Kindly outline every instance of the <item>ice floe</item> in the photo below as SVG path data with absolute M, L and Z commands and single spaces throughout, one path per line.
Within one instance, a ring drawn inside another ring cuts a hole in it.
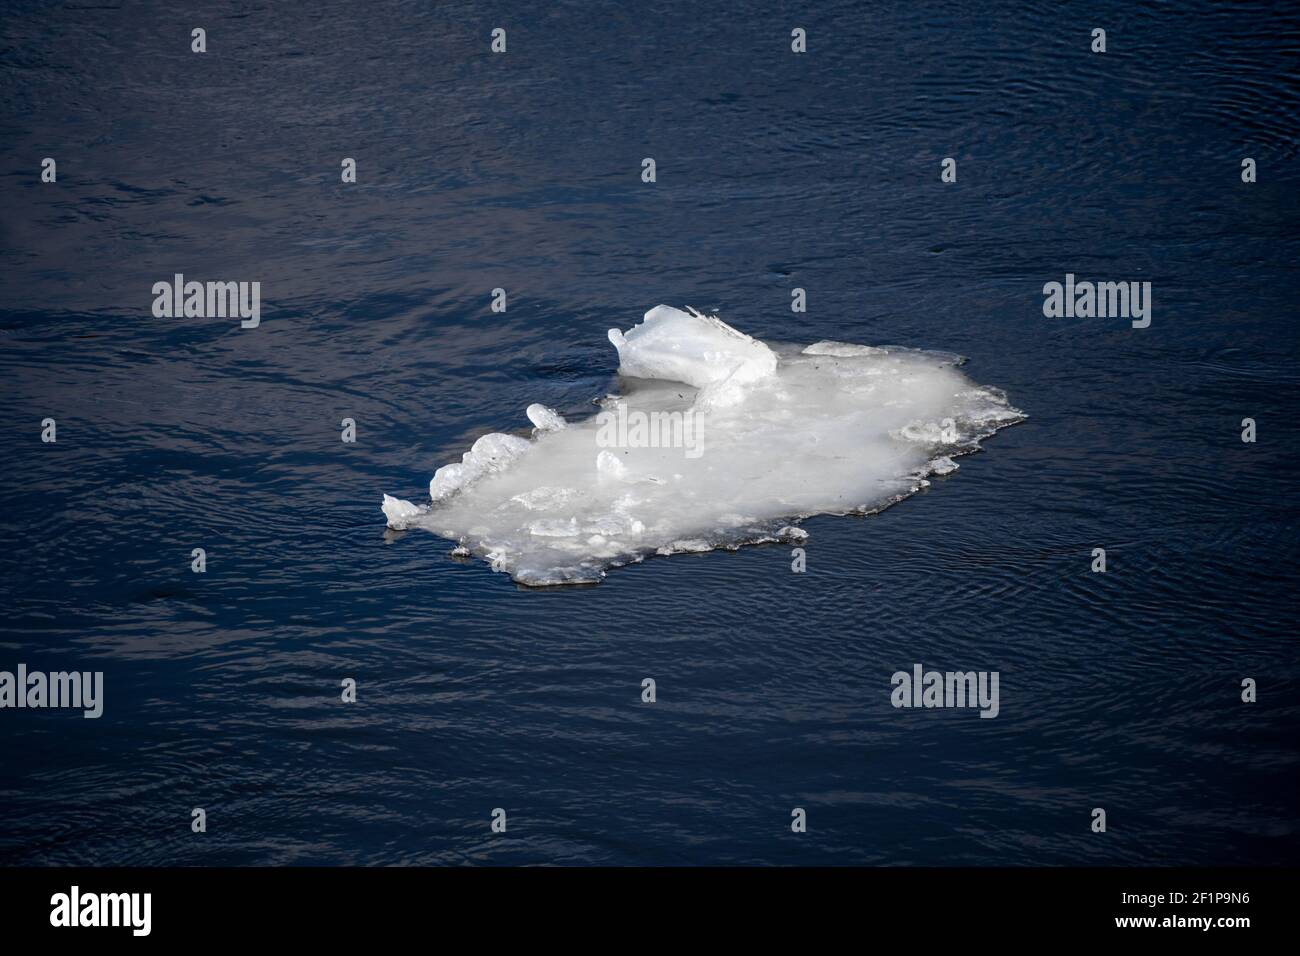
M 459 461 L 439 467 L 429 485 L 430 504 L 419 505 L 384 495 L 382 509 L 391 529 L 425 529 L 455 542 L 457 554 L 475 554 L 525 585 L 598 583 L 608 569 L 658 555 L 779 541 L 801 544 L 808 535 L 792 523 L 815 514 L 874 513 L 928 485 L 928 476 L 955 472 L 953 457 L 976 450 L 981 439 L 1024 418 L 999 389 L 977 385 L 959 370 L 960 357 L 945 353 L 824 341 L 805 347 L 763 343 L 712 317 L 658 305 L 627 333 L 614 329 L 608 334 L 619 355 L 619 393 L 600 398 L 596 415 L 568 422 L 554 410 L 536 403 L 526 408 L 532 435 L 484 434 Z

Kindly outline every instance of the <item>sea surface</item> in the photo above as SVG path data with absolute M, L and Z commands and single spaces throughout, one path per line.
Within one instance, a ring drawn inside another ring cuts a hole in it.
M 1125 865 L 1294 864 L 1300 844 L 1300 659 L 1297 654 L 1300 41 L 1294 8 L 1250 3 L 327 3 L 0 4 L 0 669 L 103 671 L 105 713 L 0 709 L 0 864 L 539 864 Z M 764 341 L 898 345 L 960 353 L 973 380 L 1002 388 L 1029 419 L 992 437 L 951 476 L 877 516 L 808 519 L 807 573 L 792 573 L 788 544 L 651 559 L 584 588 L 528 590 L 426 532 L 385 533 L 381 493 L 423 500 L 429 477 L 486 432 L 525 430 L 532 401 L 580 418 L 618 382 L 608 328 L 628 328 L 657 303 L 708 310 Z M 891 674 L 914 666 L 1000 673 L 1000 714 L 891 707 Z M 1151 327 L 1135 330 L 1126 318 L 1045 318 L 1042 287 L 1070 272 L 1082 280 L 1151 282 Z M 154 318 L 151 287 L 173 277 L 261 282 L 261 326 L 220 318 Z M 507 30 L 507 53 L 490 53 L 492 28 Z M 357 183 L 339 181 L 343 157 L 357 160 Z M 57 183 L 41 183 L 42 158 L 57 160 Z M 790 51 L 793 28 L 807 30 L 807 54 Z M 191 53 L 192 28 L 206 29 L 207 53 Z M 507 289 L 507 312 L 490 311 L 493 288 Z M 790 311 L 794 287 L 807 290 L 807 313 Z M 1090 52 L 1095 27 L 1107 30 L 1107 52 Z M 791 832 L 794 807 L 806 809 L 807 833 Z

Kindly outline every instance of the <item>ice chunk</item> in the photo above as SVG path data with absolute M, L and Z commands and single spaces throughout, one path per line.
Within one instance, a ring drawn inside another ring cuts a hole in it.
M 601 450 L 596 458 L 596 471 L 601 478 L 617 480 L 626 477 L 626 467 L 615 454 L 608 450 Z
M 558 431 L 566 426 L 566 421 L 559 413 L 552 409 L 539 403 L 535 403 L 528 406 L 526 413 L 527 417 L 539 431 Z
M 438 502 L 487 474 L 500 472 L 510 467 L 517 458 L 527 452 L 533 446 L 528 440 L 515 436 L 493 433 L 480 437 L 462 457 L 462 462 L 446 465 L 436 471 L 430 483 L 429 490 L 431 501 Z
M 581 494 L 577 489 L 569 488 L 555 488 L 544 486 L 514 496 L 511 500 L 522 504 L 526 509 L 543 511 L 562 507 Z
M 404 529 L 409 521 L 417 517 L 428 510 L 405 500 L 395 498 L 385 494 L 383 497 L 382 510 L 387 520 L 388 527 L 400 530 Z
M 701 389 L 729 382 L 733 388 L 749 384 L 772 374 L 777 366 L 777 357 L 766 344 L 738 331 L 717 318 L 660 305 L 645 313 L 643 321 L 625 334 L 616 329 L 610 329 L 609 337 L 619 353 L 620 373 L 626 376 L 682 382 Z
M 876 347 L 824 340 L 808 346 L 802 350 L 803 354 L 814 355 L 824 355 L 836 357 L 848 357 L 878 355 L 885 354 L 887 350 Z
M 812 346 L 767 346 L 715 318 L 659 306 L 626 334 L 611 330 L 623 377 L 617 396 L 604 399 L 596 416 L 568 423 L 540 404 L 527 407 L 536 431 L 532 440 L 496 433 L 481 437 L 459 462 L 439 468 L 430 486 L 431 506 L 420 507 L 385 495 L 383 510 L 391 528 L 421 527 L 444 537 L 527 585 L 599 582 L 609 568 L 640 561 L 649 555 L 731 548 L 752 542 L 802 542 L 807 534 L 790 523 L 814 514 L 873 513 L 927 486 L 926 475 L 954 472 L 952 458 L 976 450 L 980 440 L 1024 418 L 1000 390 L 973 384 L 956 365 L 961 359 L 952 354 L 824 341 Z
M 567 519 L 543 519 L 532 522 L 528 526 L 530 533 L 537 536 L 548 537 L 573 537 L 579 534 L 578 522 L 574 516 Z

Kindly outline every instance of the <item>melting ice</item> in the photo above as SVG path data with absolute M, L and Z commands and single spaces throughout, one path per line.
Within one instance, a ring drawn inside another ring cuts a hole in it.
M 660 305 L 628 332 L 608 332 L 619 356 L 620 392 L 599 400 L 596 415 L 568 423 L 557 411 L 535 404 L 526 409 L 532 437 L 494 433 L 479 438 L 460 461 L 439 467 L 429 485 L 429 505 L 384 496 L 382 508 L 391 529 L 425 529 L 458 543 L 454 553 L 478 555 L 525 585 L 598 583 L 609 568 L 660 555 L 807 537 L 794 523 L 816 514 L 857 514 L 875 512 L 927 486 L 927 476 L 955 472 L 954 457 L 976 450 L 981 439 L 1024 418 L 999 389 L 974 384 L 956 368 L 962 359 L 950 354 L 822 341 L 805 347 L 763 343 L 712 317 Z

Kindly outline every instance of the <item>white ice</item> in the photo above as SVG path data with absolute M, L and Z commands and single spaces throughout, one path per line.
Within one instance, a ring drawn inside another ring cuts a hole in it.
M 567 423 L 556 411 L 534 403 L 525 413 L 535 427 L 530 438 L 496 433 L 483 435 L 458 462 L 439 467 L 430 484 L 430 504 L 420 506 L 385 495 L 382 508 L 391 529 L 426 529 L 457 543 L 458 553 L 478 555 L 525 585 L 597 583 L 608 569 L 656 554 L 738 547 L 747 543 L 806 540 L 806 532 L 790 523 L 813 515 L 875 512 L 928 485 L 927 476 L 955 472 L 953 457 L 976 450 L 980 440 L 1024 417 L 998 389 L 975 385 L 956 368 L 959 358 L 949 354 L 825 341 L 805 347 L 763 344 L 714 318 L 659 305 L 629 332 L 609 331 L 620 357 L 620 393 L 600 400 L 600 414 Z

